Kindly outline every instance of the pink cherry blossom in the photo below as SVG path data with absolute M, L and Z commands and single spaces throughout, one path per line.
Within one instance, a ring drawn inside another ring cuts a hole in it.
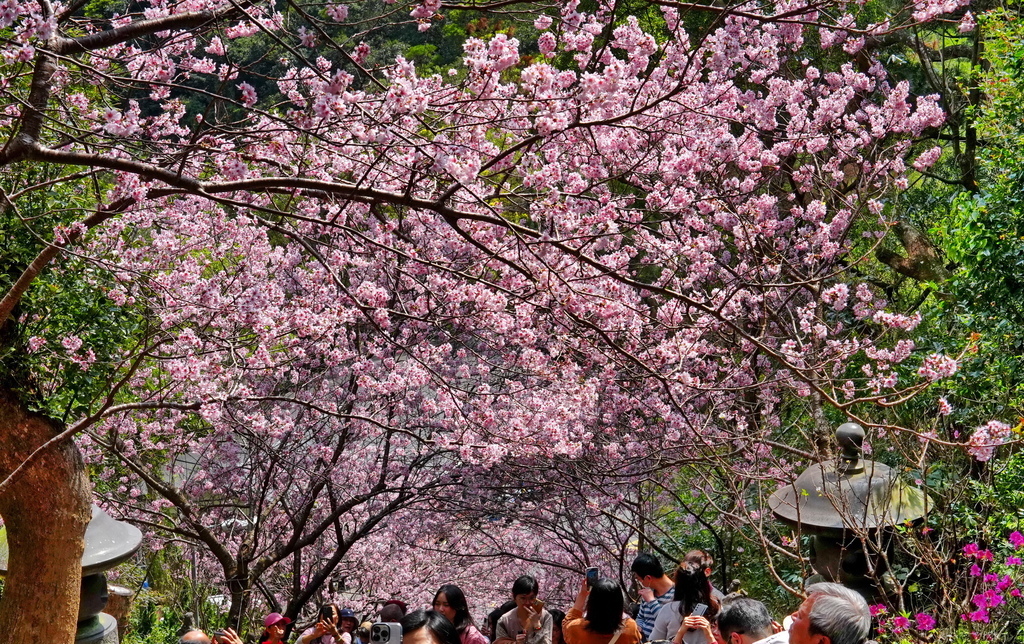
M 908 398 L 957 373 L 954 351 L 917 360 L 913 333 L 923 316 L 902 312 L 861 269 L 891 230 L 892 194 L 939 157 L 937 152 L 911 159 L 916 141 L 943 122 L 942 102 L 887 77 L 847 4 L 730 7 L 697 39 L 675 8 L 661 7 L 665 25 L 569 0 L 535 19 L 540 55 L 527 60 L 511 30 L 468 39 L 452 69 L 426 72 L 410 58 L 388 57 L 327 21 L 348 21 L 347 5 L 307 6 L 308 15 L 279 3 L 156 2 L 105 20 L 33 18 L 36 5 L 0 0 L 0 23 L 5 22 L 9 132 L 21 132 L 0 167 L 37 167 L 77 201 L 38 235 L 40 256 L 59 250 L 50 266 L 118 315 L 139 317 L 139 330 L 78 328 L 42 316 L 24 318 L 27 347 L 55 378 L 109 377 L 119 388 L 84 402 L 76 444 L 96 475 L 99 500 L 114 514 L 145 525 L 152 548 L 172 539 L 194 559 L 197 577 L 226 591 L 236 612 L 257 592 L 298 615 L 327 579 L 348 576 L 367 609 L 397 592 L 423 604 L 446 574 L 468 585 L 476 607 L 500 600 L 525 556 L 551 596 L 569 601 L 575 574 L 590 558 L 612 571 L 636 540 L 637 508 L 670 507 L 670 497 L 642 498 L 638 490 L 677 483 L 643 464 L 699 462 L 728 450 L 737 484 L 759 486 L 791 476 L 795 467 L 765 442 L 790 425 L 794 401 L 811 400 L 836 415 Z M 425 30 L 446 18 L 439 0 L 389 7 L 391 13 Z M 965 448 L 984 459 L 1009 438 L 1009 427 L 994 421 L 976 429 Z M 910 34 L 907 13 L 948 14 L 959 2 L 917 2 L 893 27 Z M 753 496 L 736 510 L 736 529 L 769 516 Z M 276 43 L 252 68 L 241 54 L 258 42 Z M 21 58 L 53 73 L 33 88 Z M 833 49 L 813 65 L 802 56 L 811 41 Z M 566 539 L 565 517 L 579 518 L 588 538 Z M 586 550 L 593 543 L 621 544 L 618 555 Z M 694 508 L 679 517 L 684 524 L 705 521 Z M 890 29 L 883 20 L 869 29 L 878 40 Z M 48 352 L 46 339 L 60 340 L 63 351 Z M 880 434 L 865 447 L 888 448 Z M 377 575 L 384 560 L 395 574 Z

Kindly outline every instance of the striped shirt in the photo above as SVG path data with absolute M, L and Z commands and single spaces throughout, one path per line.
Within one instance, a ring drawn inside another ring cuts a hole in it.
M 656 597 L 650 601 L 641 602 L 636 621 L 642 632 L 645 640 L 649 639 L 658 613 L 665 604 L 674 601 L 674 593 L 675 587 L 673 586 L 664 594 Z

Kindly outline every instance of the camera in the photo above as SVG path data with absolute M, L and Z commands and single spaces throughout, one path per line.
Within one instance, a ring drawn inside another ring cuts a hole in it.
M 377 622 L 372 624 L 370 631 L 370 642 L 373 644 L 401 644 L 402 640 L 402 628 L 400 623 L 394 622 Z

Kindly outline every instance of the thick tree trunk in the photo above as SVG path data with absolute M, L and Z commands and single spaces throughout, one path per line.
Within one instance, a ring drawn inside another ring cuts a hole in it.
M 876 258 L 896 271 L 918 281 L 939 283 L 944 281 L 950 276 L 939 251 L 927 236 L 913 225 L 903 221 L 898 221 L 893 229 L 907 253 L 906 258 L 886 248 L 879 248 L 876 252 Z
M 238 569 L 244 572 L 237 572 L 227 580 L 230 598 L 230 604 L 228 614 L 228 624 L 238 632 L 241 633 L 243 629 L 242 618 L 248 611 L 248 605 L 253 586 L 249 583 L 247 571 L 242 565 Z M 262 624 L 257 624 L 253 626 L 257 634 L 262 631 Z
M 91 493 L 81 456 L 74 444 L 68 441 L 47 451 L 21 473 L 0 496 L 0 513 L 6 525 L 10 554 L 3 598 L 0 602 L 0 630 L 4 642 L 46 642 L 50 644 L 70 644 L 74 642 L 78 614 L 85 529 L 91 517 Z M 37 447 L 57 433 L 53 422 L 27 411 L 12 392 L 0 389 L 0 478 L 5 479 Z

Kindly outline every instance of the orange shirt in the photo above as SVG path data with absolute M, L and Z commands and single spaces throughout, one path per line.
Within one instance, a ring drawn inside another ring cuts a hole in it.
M 587 621 L 583 616 L 582 612 L 572 607 L 566 614 L 562 627 L 563 637 L 566 644 L 608 644 L 612 638 L 614 634 L 601 634 L 586 629 Z M 614 644 L 639 644 L 642 640 L 642 635 L 635 621 L 631 618 L 625 618 L 621 624 L 622 632 Z

